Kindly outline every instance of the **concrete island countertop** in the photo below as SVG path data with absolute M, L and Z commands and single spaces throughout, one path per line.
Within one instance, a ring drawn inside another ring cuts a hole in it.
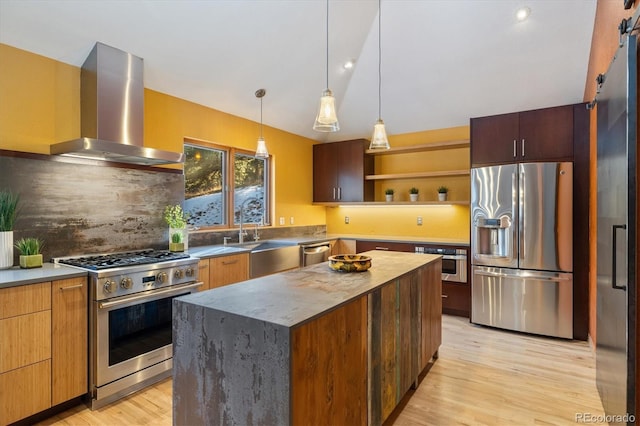
M 76 268 L 50 263 L 44 263 L 41 268 L 21 269 L 18 265 L 8 269 L 0 270 L 0 289 L 5 288 L 55 280 L 59 280 L 87 276 L 87 272 Z
M 296 326 L 367 293 L 396 278 L 440 258 L 436 255 L 375 251 L 362 253 L 372 257 L 372 266 L 368 271 L 356 273 L 342 273 L 331 270 L 326 262 L 299 269 L 262 277 L 181 297 L 183 302 L 231 314 L 259 320 L 286 327 Z

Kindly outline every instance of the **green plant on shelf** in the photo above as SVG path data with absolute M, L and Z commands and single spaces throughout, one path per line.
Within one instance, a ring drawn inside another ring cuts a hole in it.
M 390 188 L 385 190 L 385 195 L 393 195 L 394 193 L 394 189 Z
M 419 193 L 419 189 L 415 187 L 413 187 L 409 189 L 409 193 L 412 194 L 417 194 Z
M 448 187 L 444 186 L 440 186 L 437 191 L 439 193 L 445 193 L 445 195 L 448 191 Z
M 174 243 L 182 243 L 183 241 L 183 233 L 181 232 L 174 232 L 171 236 L 171 242 Z

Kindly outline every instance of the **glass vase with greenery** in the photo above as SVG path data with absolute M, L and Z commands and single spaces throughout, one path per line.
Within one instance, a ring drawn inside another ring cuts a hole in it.
M 169 225 L 169 234 L 170 236 L 169 251 L 184 251 L 187 247 L 187 214 L 185 213 L 180 205 L 165 206 L 164 215 L 165 222 Z

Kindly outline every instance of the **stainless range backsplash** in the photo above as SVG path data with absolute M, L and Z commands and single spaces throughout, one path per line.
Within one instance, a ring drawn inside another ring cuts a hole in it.
M 8 189 L 20 195 L 20 209 L 14 231 L 14 240 L 24 237 L 37 237 L 45 241 L 43 255 L 46 262 L 52 257 L 131 250 L 144 248 L 167 249 L 168 229 L 163 219 L 163 210 L 166 205 L 181 203 L 184 197 L 184 175 L 178 173 L 117 167 L 110 167 L 54 161 L 49 161 L 47 156 L 37 159 L 0 155 L 0 189 Z M 18 264 L 19 254 L 16 249 L 14 264 Z

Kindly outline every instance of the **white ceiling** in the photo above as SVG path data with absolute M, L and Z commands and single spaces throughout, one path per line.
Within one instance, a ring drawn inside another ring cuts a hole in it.
M 329 86 L 336 97 L 341 131 L 330 134 L 313 132 L 312 128 L 321 94 L 326 85 L 326 2 L 322 0 L 0 0 L 0 42 L 80 67 L 96 41 L 133 53 L 145 60 L 145 87 L 255 121 L 260 121 L 260 103 L 253 92 L 264 87 L 263 124 L 321 141 L 369 137 L 378 115 L 378 2 L 374 0 L 331 0 L 329 8 Z M 382 0 L 382 115 L 389 135 L 464 125 L 473 117 L 573 103 L 583 101 L 596 4 L 594 0 Z M 524 4 L 532 10 L 528 21 L 517 23 L 514 12 Z M 351 57 L 357 63 L 351 71 L 343 70 L 342 63 Z

